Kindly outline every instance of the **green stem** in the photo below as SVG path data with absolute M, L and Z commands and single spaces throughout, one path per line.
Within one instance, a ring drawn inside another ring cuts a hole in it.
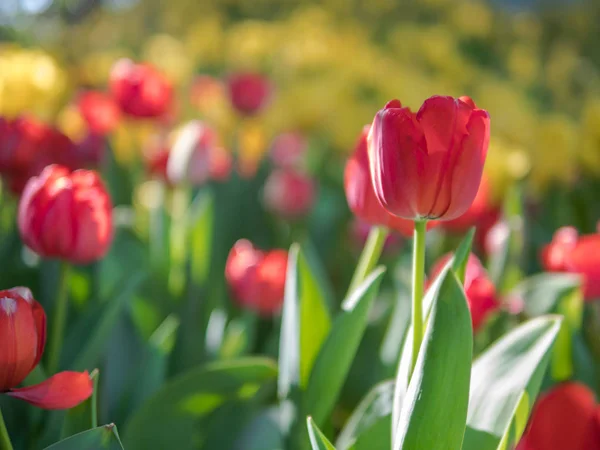
M 422 305 L 424 286 L 425 256 L 426 220 L 416 220 L 415 224 L 413 254 L 413 272 L 412 295 L 412 315 L 413 337 L 412 360 L 410 374 L 411 378 L 415 367 L 423 337 L 423 310 Z
M 0 413 L 0 450 L 13 450 L 13 448 L 4 420 L 1 410 Z
M 90 375 L 93 382 L 93 391 L 91 399 L 91 428 L 98 428 L 97 407 L 98 409 L 97 403 L 97 399 L 98 393 L 97 395 L 99 376 L 99 372 L 96 368 Z
M 377 226 L 373 226 L 370 231 L 367 240 L 352 278 L 346 297 L 349 297 L 364 280 L 369 273 L 373 270 L 379 259 L 383 250 L 384 244 L 389 232 L 388 228 Z
M 61 351 L 66 325 L 68 310 L 68 302 L 69 282 L 71 270 L 69 263 L 62 261 L 60 268 L 60 274 L 58 284 L 58 291 L 53 310 L 49 341 L 48 344 L 48 357 L 47 370 L 48 374 L 53 374 L 59 369 Z

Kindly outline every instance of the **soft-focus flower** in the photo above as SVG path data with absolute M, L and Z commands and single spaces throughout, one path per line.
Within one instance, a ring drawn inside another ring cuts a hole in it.
M 307 215 L 310 211 L 314 203 L 316 194 L 316 189 L 314 180 L 306 174 L 292 170 L 279 169 L 272 172 L 267 179 L 264 188 L 264 202 L 267 208 L 274 213 L 286 219 L 296 219 Z
M 469 97 L 458 98 L 435 96 L 426 100 L 416 114 L 408 108 L 403 108 L 399 100 L 392 100 L 376 114 L 368 139 L 370 166 L 375 193 L 384 208 L 394 215 L 408 219 L 434 219 L 449 220 L 460 216 L 466 212 L 476 195 L 481 178 L 489 141 L 489 114 L 484 110 L 478 109 Z
M 253 310 L 262 315 L 268 316 L 275 314 L 280 311 L 283 301 L 287 262 L 287 252 L 283 250 L 262 251 L 255 248 L 250 241 L 243 239 L 236 242 L 229 254 L 225 270 L 225 276 L 232 294 L 239 306 L 245 309 Z
M 600 300 L 600 233 L 580 236 L 574 227 L 563 227 L 555 232 L 552 242 L 543 248 L 541 256 L 544 269 L 551 272 L 567 272 L 581 275 L 583 279 L 583 294 L 586 301 Z
M 517 448 L 519 450 L 600 450 L 600 412 L 593 391 L 586 386 L 576 382 L 567 382 L 556 386 L 538 400 L 533 410 L 528 427 Z
M 87 124 L 90 131 L 95 134 L 104 135 L 111 133 L 115 129 L 119 122 L 121 113 L 119 107 L 111 97 L 104 93 L 97 91 L 88 91 L 81 94 L 78 99 L 78 106 L 81 113 Z
M 21 236 L 26 245 L 43 257 L 64 259 L 77 264 L 86 264 L 102 258 L 109 249 L 113 237 L 111 200 L 98 174 L 94 171 L 78 170 L 71 172 L 68 168 L 58 165 L 52 165 L 45 168 L 39 176 L 31 178 L 27 183 L 19 204 L 18 223 Z
M 98 168 L 101 164 L 107 150 L 106 137 L 91 133 L 83 139 L 75 144 L 74 155 L 76 159 L 75 166 L 77 168 Z
M 471 315 L 474 332 L 477 332 L 486 321 L 491 314 L 499 308 L 499 303 L 497 299 L 495 287 L 477 256 L 470 254 L 468 260 L 465 274 L 464 287 Z M 430 280 L 433 280 L 442 270 L 447 262 L 452 256 L 451 254 L 446 254 L 436 262 L 432 268 Z
M 272 89 L 270 81 L 266 77 L 261 74 L 255 73 L 238 73 L 231 76 L 228 80 L 228 84 L 230 99 L 232 104 L 241 114 L 252 115 L 261 111 L 266 105 L 271 94 Z
M 92 382 L 87 372 L 60 372 L 39 384 L 20 388 L 16 388 L 40 362 L 46 342 L 46 316 L 42 306 L 34 299 L 30 289 L 23 287 L 17 287 L 0 291 L 0 356 L 0 392 L 25 401 L 35 406 L 46 409 L 67 409 L 76 406 L 91 396 L 93 389 Z
M 270 157 L 273 164 L 281 168 L 293 168 L 299 166 L 308 147 L 308 143 L 306 137 L 302 134 L 298 132 L 286 132 L 277 136 L 273 141 L 271 146 Z
M 394 216 L 384 209 L 375 195 L 369 171 L 369 164 L 367 146 L 367 138 L 370 128 L 367 124 L 363 129 L 356 144 L 354 153 L 347 162 L 344 175 L 344 184 L 347 201 L 351 211 L 360 219 L 372 225 L 384 226 L 396 231 L 407 237 L 411 237 L 415 226 L 413 221 Z M 436 221 L 429 221 L 427 225 L 429 228 L 435 225 Z
M 233 163 L 233 159 L 231 153 L 223 147 L 215 146 L 211 152 L 211 156 L 209 172 L 212 180 L 219 181 L 224 181 L 228 179 L 231 173 Z
M 112 95 L 124 113 L 134 117 L 147 118 L 159 117 L 168 112 L 171 106 L 173 94 L 171 84 L 165 76 L 149 65 L 143 64 L 137 64 L 128 59 L 121 59 L 115 63 L 110 74 L 110 89 Z

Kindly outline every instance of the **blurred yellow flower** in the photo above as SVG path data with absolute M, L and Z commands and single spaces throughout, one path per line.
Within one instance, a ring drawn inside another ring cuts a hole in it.
M 143 59 L 152 64 L 164 73 L 177 85 L 188 82 L 192 75 L 193 71 L 192 61 L 187 53 L 185 46 L 178 40 L 172 36 L 164 34 L 161 34 L 150 37 L 147 41 L 143 51 Z
M 77 105 L 69 104 L 59 112 L 56 121 L 57 128 L 74 141 L 80 141 L 87 135 L 87 125 L 78 108 Z

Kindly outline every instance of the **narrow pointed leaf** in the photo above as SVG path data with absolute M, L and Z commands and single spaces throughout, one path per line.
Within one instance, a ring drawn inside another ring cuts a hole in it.
M 63 440 L 46 448 L 46 450 L 124 450 L 115 425 L 110 424 L 80 433 Z
M 372 272 L 358 287 L 343 304 L 341 313 L 337 316 L 316 360 L 309 381 L 306 393 L 306 407 L 316 424 L 322 424 L 333 409 L 357 351 L 368 322 L 368 316 L 385 270 L 381 267 Z
M 311 417 L 307 417 L 307 423 L 308 431 L 312 448 L 314 450 L 336 450 L 335 448 L 316 425 L 313 421 Z
M 465 430 L 468 403 L 473 342 L 471 318 L 463 288 L 454 273 L 447 271 L 442 280 L 438 295 L 434 299 L 430 317 L 414 371 L 405 396 L 397 429 L 397 436 L 394 440 L 394 450 L 444 450 L 461 448 Z

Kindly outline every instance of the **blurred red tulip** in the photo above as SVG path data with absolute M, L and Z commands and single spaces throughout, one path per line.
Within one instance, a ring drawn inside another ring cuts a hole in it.
M 218 181 L 224 181 L 229 179 L 232 170 L 233 160 L 231 153 L 223 147 L 217 146 L 212 149 L 211 158 L 209 171 L 211 179 Z
M 107 150 L 106 138 L 104 136 L 90 133 L 81 141 L 75 144 L 74 155 L 76 162 L 75 168 L 99 168 Z
M 279 135 L 274 139 L 271 148 L 270 157 L 274 165 L 280 168 L 287 168 L 287 169 L 299 167 L 303 157 L 307 150 L 308 145 L 307 140 L 301 133 L 295 132 L 287 132 Z
M 470 254 L 467 264 L 464 283 L 464 287 L 471 315 L 474 332 L 477 332 L 493 312 L 499 309 L 499 303 L 497 299 L 495 287 L 489 278 L 485 269 L 478 258 L 474 254 Z M 431 280 L 435 279 L 452 256 L 451 254 L 446 254 L 435 263 L 431 271 Z
M 316 189 L 314 180 L 305 174 L 291 170 L 278 169 L 272 172 L 267 179 L 265 184 L 263 197 L 267 209 L 280 216 L 287 219 L 296 219 L 307 215 L 311 210 L 315 200 L 316 194 Z
M 147 172 L 151 177 L 159 180 L 164 182 L 168 182 L 167 172 L 167 168 L 169 157 L 170 152 L 168 148 L 163 146 L 159 146 L 153 150 L 148 153 L 146 157 L 146 166 Z
M 552 272 L 567 272 L 581 275 L 583 279 L 583 294 L 586 301 L 600 300 L 600 233 L 580 236 L 574 227 L 564 227 L 555 232 L 552 242 L 544 247 L 541 254 L 542 262 L 545 270 Z
M 86 122 L 91 133 L 103 136 L 112 132 L 116 128 L 119 123 L 121 114 L 119 107 L 112 97 L 104 93 L 96 91 L 88 91 L 81 94 L 78 99 L 78 106 L 81 113 Z
M 344 184 L 347 202 L 352 212 L 360 219 L 372 225 L 384 226 L 396 231 L 407 237 L 411 237 L 414 230 L 414 221 L 394 216 L 384 209 L 375 195 L 369 171 L 369 163 L 367 147 L 367 137 L 371 126 L 366 125 L 363 130 L 356 144 L 355 151 L 346 164 L 344 176 Z M 428 229 L 436 225 L 436 221 L 430 221 L 426 224 Z
M 170 151 L 166 170 L 168 179 L 171 184 L 177 185 L 185 182 L 195 185 L 200 185 L 207 181 L 210 175 L 211 159 L 213 150 L 217 145 L 217 135 L 214 129 L 202 122 L 194 119 L 184 126 L 177 138 Z
M 110 73 L 110 89 L 113 97 L 123 112 L 129 116 L 141 118 L 157 118 L 162 116 L 170 110 L 173 97 L 173 90 L 170 82 L 164 75 L 148 64 L 137 64 L 128 59 L 121 59 L 115 63 Z
M 225 270 L 225 276 L 233 296 L 236 301 L 241 308 L 252 310 L 264 316 L 268 316 L 278 313 L 282 307 L 284 292 L 287 264 L 287 252 L 283 250 L 273 250 L 264 252 L 255 248 L 250 241 L 243 239 L 236 242 L 229 254 Z
M 231 76 L 228 80 L 228 85 L 230 100 L 235 109 L 242 114 L 251 115 L 258 113 L 265 107 L 270 97 L 272 89 L 270 81 L 266 77 L 261 74 L 255 73 L 238 73 Z
M 478 109 L 469 97 L 458 98 L 435 96 L 426 100 L 416 115 L 397 100 L 392 100 L 375 116 L 369 136 L 369 154 L 371 174 L 376 195 L 384 208 L 394 215 L 407 219 L 433 219 L 448 220 L 457 218 L 466 212 L 475 198 L 480 182 L 489 142 L 489 114 L 484 110 Z
M 102 258 L 107 252 L 112 240 L 112 208 L 110 198 L 96 171 L 78 170 L 71 173 L 68 168 L 58 165 L 52 165 L 45 168 L 39 176 L 31 178 L 27 183 L 19 203 L 18 224 L 21 236 L 26 245 L 43 257 L 64 259 L 77 264 L 86 264 Z
M 527 429 L 516 450 L 600 450 L 600 430 L 599 411 L 593 392 L 584 385 L 576 382 L 567 382 L 556 386 L 539 399 L 535 406 Z
M 22 388 L 16 388 L 38 364 L 41 359 L 44 350 L 46 338 L 46 316 L 42 307 L 33 297 L 29 289 L 21 287 L 0 291 L 0 360 L 0 392 L 13 397 L 21 399 L 35 406 L 46 409 L 66 409 L 74 407 L 91 396 L 93 389 L 93 385 L 88 373 L 64 372 L 59 373 L 39 384 Z

